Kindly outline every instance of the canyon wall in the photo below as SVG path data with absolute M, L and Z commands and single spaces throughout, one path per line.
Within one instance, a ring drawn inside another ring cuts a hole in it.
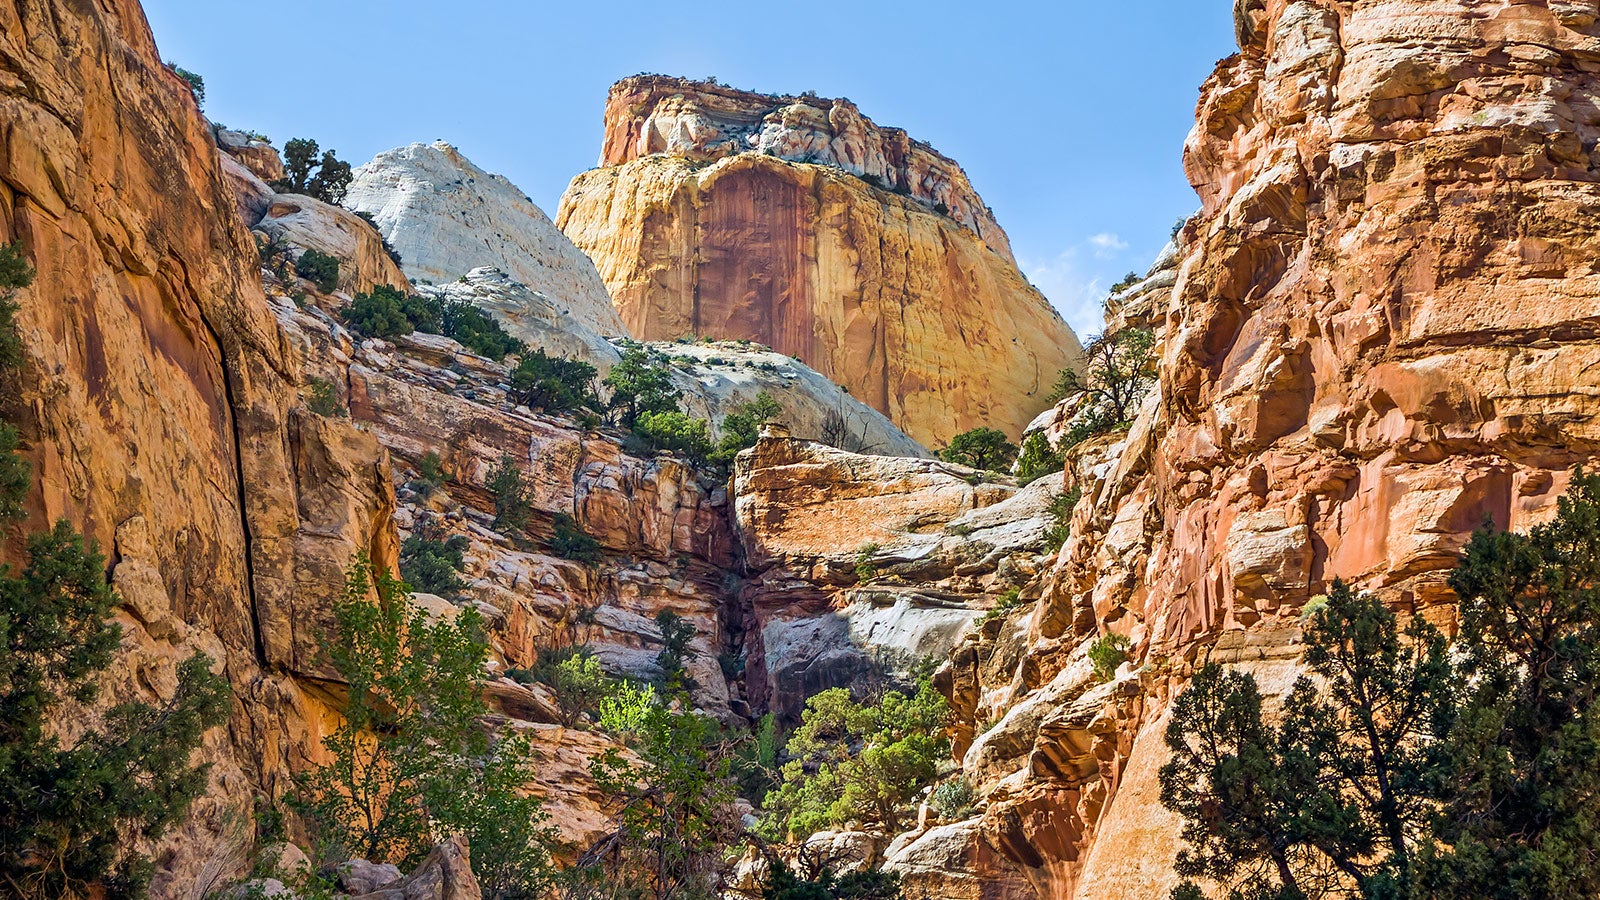
M 957 164 L 900 131 L 874 125 L 847 100 L 769 96 L 665 77 L 641 76 L 620 81 L 609 94 L 602 166 L 576 177 L 563 198 L 556 224 L 595 261 L 626 324 L 638 338 L 661 340 L 693 335 L 757 341 L 805 362 L 887 416 L 913 437 L 932 447 L 976 425 L 991 425 L 1015 435 L 1040 410 L 1059 371 L 1076 362 L 1080 350 L 1070 328 L 1018 271 L 1004 234 Z
M 1272 690 L 1285 690 L 1295 674 L 1300 610 L 1337 577 L 1376 592 L 1396 607 L 1448 622 L 1452 597 L 1444 580 L 1472 530 L 1486 523 L 1521 530 L 1550 516 L 1574 465 L 1591 463 L 1600 441 L 1600 192 L 1596 2 L 1241 0 L 1235 5 L 1242 52 L 1221 62 L 1203 89 L 1184 164 L 1203 206 L 1186 229 L 1176 272 L 1110 313 L 1162 333 L 1160 382 L 1131 431 L 1080 446 L 1066 478 L 1084 491 L 1067 540 L 1035 608 L 1020 617 L 1014 634 L 997 628 L 972 636 L 945 674 L 957 707 L 1002 718 L 967 750 L 964 767 L 986 795 L 982 832 L 1046 897 L 1143 898 L 1165 895 L 1179 824 L 1159 805 L 1156 775 L 1166 756 L 1162 735 L 1169 703 L 1204 658 L 1238 662 Z M 1109 684 L 1092 677 L 1083 655 L 1088 643 L 1109 631 L 1131 637 L 1134 653 Z

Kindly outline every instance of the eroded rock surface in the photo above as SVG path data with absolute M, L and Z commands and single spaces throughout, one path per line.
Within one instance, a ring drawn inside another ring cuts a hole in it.
M 607 337 L 629 336 L 592 261 L 570 242 L 523 192 L 504 177 L 483 171 L 448 143 L 416 143 L 384 152 L 355 171 L 346 202 L 351 209 L 371 214 L 379 228 L 401 255 L 407 276 L 420 282 L 447 284 L 479 267 L 493 267 L 548 299 L 585 328 Z
M 986 629 L 958 651 L 949 683 L 958 708 L 1002 718 L 964 752 L 985 799 L 983 832 L 1047 897 L 1161 897 L 1170 887 L 1178 824 L 1157 802 L 1164 715 L 1200 657 L 1240 662 L 1273 690 L 1285 690 L 1297 671 L 1299 611 L 1337 577 L 1374 591 L 1400 609 L 1448 617 L 1446 576 L 1471 531 L 1485 521 L 1520 530 L 1549 516 L 1573 465 L 1593 459 L 1600 433 L 1600 278 L 1595 267 L 1600 178 L 1589 153 L 1600 133 L 1590 61 L 1599 48 L 1594 4 L 1269 1 L 1242 5 L 1243 52 L 1222 62 L 1206 85 L 1184 159 L 1203 208 L 1187 225 L 1173 284 L 1111 304 L 1111 327 L 1149 326 L 1162 335 L 1160 384 L 1130 431 L 1081 446 L 1068 475 L 1085 493 L 1036 610 L 1012 626 Z M 1130 636 L 1133 656 L 1108 684 L 1090 676 L 1083 653 L 1099 634 Z
M 809 364 L 931 447 L 975 426 L 990 425 L 1015 434 L 1046 405 L 1044 397 L 1060 370 L 1077 360 L 1077 338 L 1017 269 L 1003 233 L 956 164 L 897 130 L 878 127 L 847 101 L 761 95 L 671 78 L 644 76 L 618 82 L 610 95 L 601 167 L 576 177 L 563 199 L 556 222 L 595 261 L 627 325 L 639 339 L 665 340 L 694 335 L 757 341 Z

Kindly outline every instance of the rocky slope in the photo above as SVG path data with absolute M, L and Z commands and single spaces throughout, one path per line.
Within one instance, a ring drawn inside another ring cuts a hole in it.
M 1549 515 L 1573 465 L 1591 461 L 1600 440 L 1600 278 L 1595 267 L 1600 176 L 1589 153 L 1600 134 L 1590 62 L 1600 45 L 1595 2 L 1458 4 L 1441 0 L 1347 4 L 1321 0 L 1240 0 L 1236 7 L 1243 52 L 1222 62 L 1204 88 L 1184 161 L 1203 208 L 1189 225 L 1174 283 L 1112 310 L 1113 318 L 1156 323 L 1164 333 L 1160 383 L 1131 432 L 1085 444 L 1069 474 L 1085 495 L 1040 601 L 1012 633 L 974 635 L 949 672 L 957 705 L 1002 718 L 965 753 L 965 768 L 986 796 L 980 828 L 986 842 L 1023 871 L 1040 897 L 1146 898 L 1167 892 L 1178 825 L 1157 801 L 1165 710 L 1200 658 L 1240 662 L 1272 688 L 1285 689 L 1295 673 L 1300 608 L 1338 576 L 1375 591 L 1401 609 L 1448 617 L 1446 575 L 1471 530 L 1486 520 L 1520 530 Z M 1133 639 L 1133 658 L 1105 685 L 1091 676 L 1082 651 L 1097 636 L 1112 631 Z
M 576 177 L 563 199 L 556 223 L 596 262 L 625 321 L 636 337 L 657 340 L 693 335 L 757 341 L 810 364 L 931 447 L 972 426 L 991 425 L 1016 434 L 1045 405 L 1043 396 L 1059 371 L 1076 360 L 1078 345 L 1069 328 L 1016 268 L 1004 234 L 956 164 L 898 130 L 879 128 L 846 100 L 769 96 L 672 78 L 641 75 L 615 84 L 608 102 L 602 167 Z
M 401 254 L 406 275 L 420 282 L 448 284 L 478 267 L 492 267 L 559 304 L 580 325 L 605 337 L 629 336 L 592 261 L 570 243 L 523 192 L 502 176 L 485 172 L 448 143 L 429 144 L 416 143 L 384 152 L 355 171 L 346 202 L 351 209 L 371 214 L 388 241 Z

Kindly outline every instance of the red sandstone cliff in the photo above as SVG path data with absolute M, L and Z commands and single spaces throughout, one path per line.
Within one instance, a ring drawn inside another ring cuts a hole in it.
M 925 445 L 936 446 L 961 431 L 987 424 L 1015 434 L 1046 405 L 1044 397 L 1060 370 L 1076 361 L 1080 348 L 1070 329 L 1016 268 L 1004 233 L 955 163 L 897 130 L 878 127 L 846 100 L 770 96 L 666 77 L 640 76 L 615 84 L 608 102 L 602 167 L 576 177 L 563 199 L 556 223 L 595 261 L 633 335 L 651 341 L 693 334 L 758 341 L 801 360 L 846 387 Z

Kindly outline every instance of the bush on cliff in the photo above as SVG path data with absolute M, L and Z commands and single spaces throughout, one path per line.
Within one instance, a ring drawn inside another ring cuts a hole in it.
M 510 376 L 510 395 L 513 402 L 550 413 L 568 413 L 587 408 L 599 408 L 600 402 L 594 387 L 597 370 L 587 362 L 547 355 L 543 349 L 536 349 L 529 353 L 524 353 Z
M 206 783 L 206 768 L 191 763 L 205 731 L 225 721 L 229 707 L 228 684 L 211 673 L 212 661 L 197 653 L 178 665 L 171 697 L 156 705 L 133 701 L 113 705 L 100 716 L 86 715 L 121 643 L 121 626 L 107 620 L 122 601 L 107 582 L 105 558 L 63 519 L 50 530 L 27 536 L 19 570 L 0 570 L 0 738 L 0 894 L 25 899 L 141 896 L 151 871 L 151 863 L 134 849 L 132 838 L 157 841 L 179 820 Z M 11 410 L 18 402 L 15 386 L 25 356 L 15 326 L 15 291 L 30 284 L 34 273 L 16 245 L 0 245 L 0 409 Z M 31 479 L 14 424 L 0 424 L 0 516 L 11 524 L 23 518 Z M 68 728 L 66 738 L 56 728 L 67 720 L 88 726 Z
M 434 529 L 424 526 L 402 543 L 400 557 L 400 573 L 408 588 L 417 591 L 448 597 L 455 595 L 465 586 L 459 574 L 465 567 L 464 552 L 471 544 L 465 535 L 455 535 L 442 539 Z
M 844 687 L 827 690 L 808 699 L 800 726 L 793 732 L 784 750 L 789 760 L 782 767 L 782 785 L 767 796 L 764 830 L 769 837 L 804 836 L 854 821 L 878 825 L 891 834 L 902 830 L 915 799 L 937 778 L 939 764 L 950 748 L 944 729 L 949 709 L 943 697 L 933 688 L 931 679 L 923 678 L 910 696 L 896 690 L 887 691 L 877 703 L 861 704 Z
M 1264 699 L 1252 675 L 1208 664 L 1176 702 L 1166 741 L 1175 755 L 1162 771 L 1162 801 L 1186 819 L 1179 875 L 1216 880 L 1245 896 L 1405 898 L 1556 898 L 1600 895 L 1600 611 L 1600 477 L 1577 474 L 1553 521 L 1522 535 L 1485 528 L 1474 535 L 1450 580 L 1460 602 L 1460 632 L 1453 649 L 1433 626 L 1417 616 L 1404 626 L 1381 601 L 1338 582 L 1308 617 L 1305 661 L 1318 681 L 1302 678 L 1288 695 L 1281 716 L 1263 716 Z M 1173 896 L 1200 897 L 1199 888 L 1189 884 Z
M 294 264 L 295 274 L 311 282 L 323 293 L 330 293 L 338 287 L 340 264 L 336 258 L 313 249 L 306 249 L 296 260 Z
M 651 413 L 678 412 L 679 391 L 673 386 L 670 374 L 666 368 L 653 362 L 643 349 L 635 347 L 626 350 L 621 359 L 606 376 L 603 383 L 611 392 L 608 408 L 622 427 L 633 429 L 640 416 Z
M 1084 346 L 1085 361 L 1080 369 L 1066 369 L 1061 372 L 1050 396 L 1052 403 L 1083 393 L 1088 403 L 1100 414 L 1089 417 L 1097 421 L 1099 430 L 1108 430 L 1129 424 L 1155 382 L 1154 333 L 1146 330 L 1129 328 L 1107 335 L 1094 335 Z
M 704 420 L 691 417 L 679 411 L 642 413 L 634 423 L 634 433 L 649 452 L 669 451 L 682 456 L 693 463 L 705 463 L 712 449 L 708 423 Z
M 1064 455 L 1055 448 L 1043 431 L 1033 431 L 1024 438 L 1016 463 L 1016 475 L 1019 481 L 1025 485 L 1049 475 L 1062 473 L 1065 464 Z
M 531 493 L 521 468 L 513 455 L 505 454 L 496 466 L 490 470 L 484 486 L 491 494 L 495 508 L 494 527 L 501 532 L 519 535 L 524 531 L 531 517 L 532 511 Z
M 539 799 L 520 794 L 534 776 L 530 746 L 522 736 L 494 733 L 484 727 L 483 672 L 488 653 L 478 612 L 466 606 L 453 617 L 435 620 L 412 604 L 404 584 L 360 557 L 350 571 L 344 594 L 334 605 L 335 633 L 324 643 L 329 663 L 349 688 L 339 727 L 322 741 L 330 762 L 301 777 L 296 804 L 310 823 L 324 862 L 357 856 L 410 869 L 439 841 L 456 833 L 467 837 L 485 896 L 526 896 L 547 887 L 552 875 L 549 850 L 554 837 Z
M 710 460 L 721 466 L 729 466 L 739 453 L 756 445 L 762 425 L 779 417 L 783 413 L 783 409 L 768 391 L 760 391 L 753 400 L 737 406 L 726 415 L 722 424 L 720 438 Z

